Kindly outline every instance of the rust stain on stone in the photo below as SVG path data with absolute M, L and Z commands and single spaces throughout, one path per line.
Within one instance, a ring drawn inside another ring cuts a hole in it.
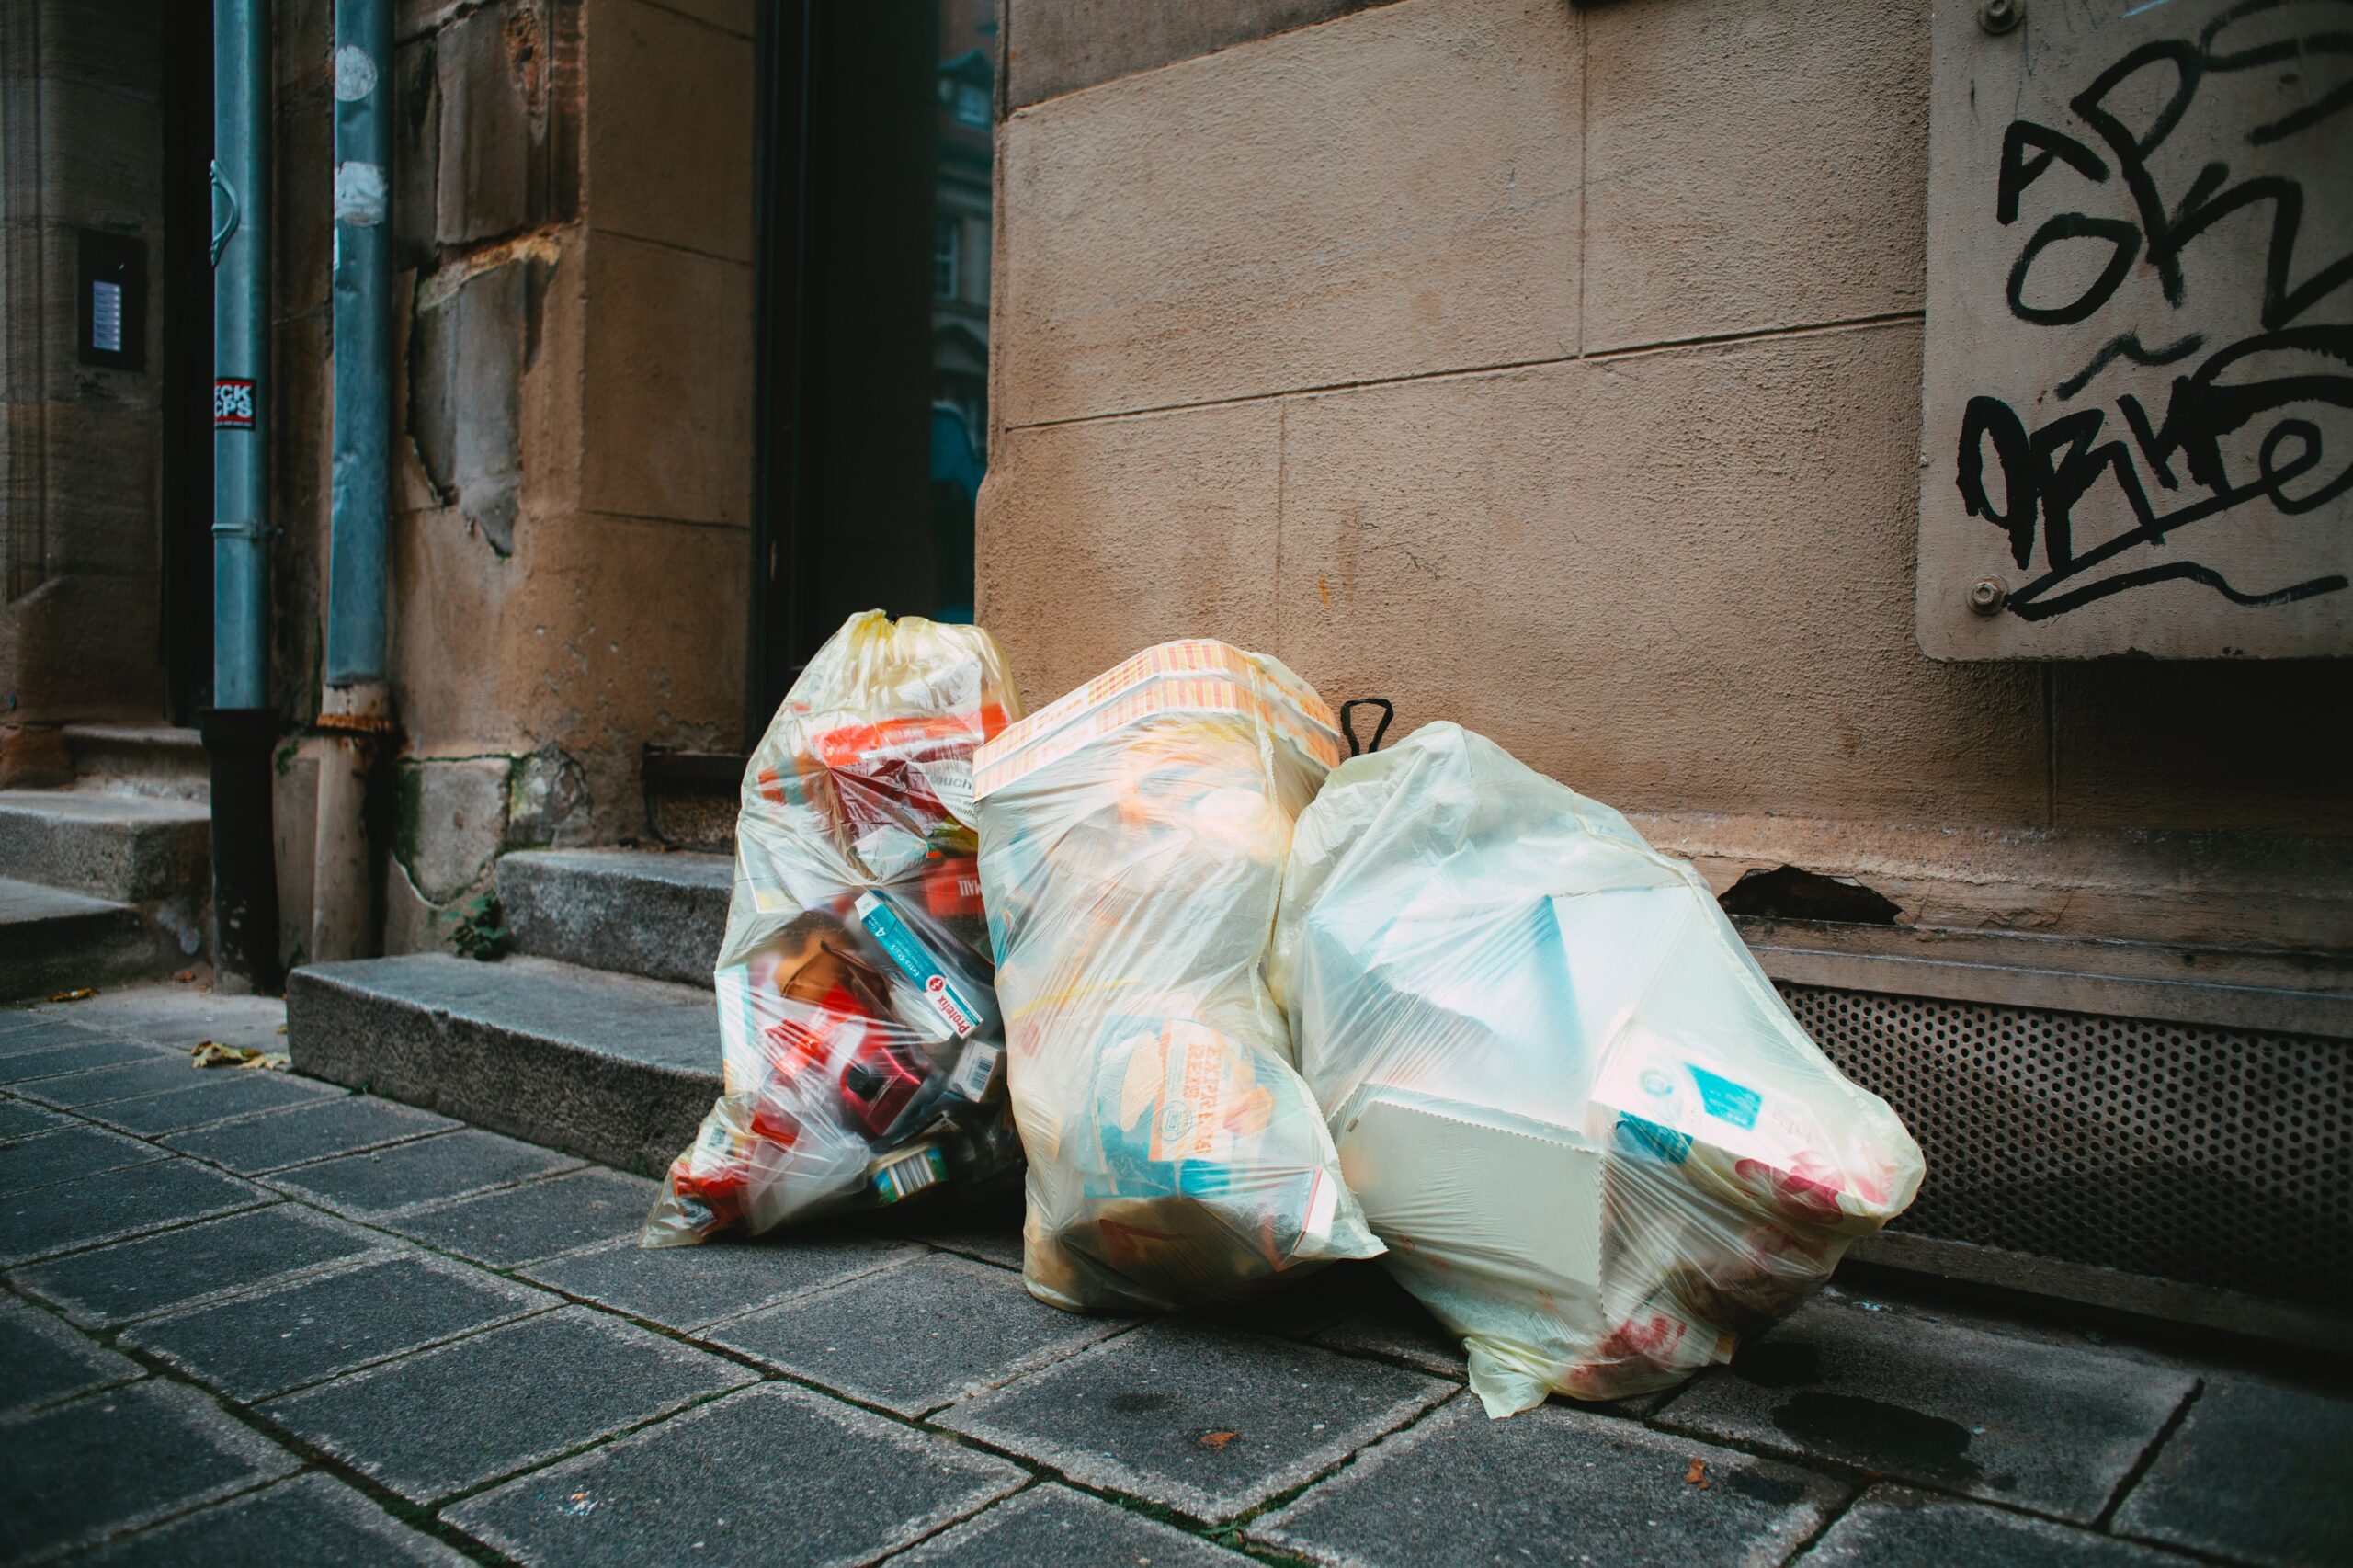
M 533 7 L 517 6 L 506 15 L 502 31 L 509 63 L 525 101 L 536 111 L 542 108 L 545 81 L 545 53 L 539 16 Z

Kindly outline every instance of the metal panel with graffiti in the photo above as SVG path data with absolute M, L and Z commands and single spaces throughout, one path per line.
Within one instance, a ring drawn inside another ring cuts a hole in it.
M 1931 154 L 1917 622 L 1923 650 L 1938 658 L 2289 657 L 2353 653 L 2353 0 L 1939 0 L 1933 22 Z

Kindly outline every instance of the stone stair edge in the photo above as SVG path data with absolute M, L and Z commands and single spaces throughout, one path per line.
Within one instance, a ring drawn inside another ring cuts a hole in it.
M 290 998 L 298 985 L 329 985 L 415 1005 L 417 999 L 400 995 L 368 983 L 371 977 L 414 972 L 443 972 L 454 977 L 495 977 L 495 983 L 538 981 L 685 1006 L 708 1014 L 712 1006 L 708 990 L 680 983 L 572 964 L 535 955 L 517 953 L 486 962 L 433 949 L 371 958 L 306 963 L 290 972 L 288 989 Z M 430 1010 L 454 1017 L 532 1032 L 499 1017 L 495 1008 L 476 1006 L 461 1000 L 453 1004 L 435 1004 Z
M 209 892 L 210 816 L 204 802 L 181 799 L 71 788 L 0 790 L 0 875 L 131 903 L 202 897 Z
M 502 908 L 518 952 L 601 970 L 707 988 L 725 927 L 735 871 L 732 856 L 613 847 L 517 850 L 501 857 L 494 874 Z
M 203 750 L 200 732 L 196 728 L 160 723 L 141 723 L 108 721 L 68 722 L 60 727 L 69 742 L 79 738 L 108 744 L 145 745 L 157 749 L 192 752 L 200 756 Z
M 210 807 L 205 801 L 176 797 L 118 792 L 74 785 L 47 788 L 0 789 L 0 810 L 37 810 L 46 807 L 64 807 L 64 815 L 77 821 L 95 822 L 116 820 L 152 824 L 201 824 L 210 829 Z
M 79 985 L 117 983 L 159 973 L 185 959 L 131 905 L 41 883 L 0 877 L 0 1002 L 17 1001 Z
M 446 954 L 421 953 L 302 967 L 290 975 L 287 992 L 290 1051 L 298 1072 L 448 1115 L 472 1125 L 563 1150 L 616 1168 L 656 1175 L 692 1137 L 720 1085 L 718 1029 L 709 993 L 675 983 L 589 970 L 542 959 L 511 957 L 487 965 Z M 606 1024 L 673 1029 L 681 1048 L 669 1056 L 629 1052 L 536 1021 L 512 1006 L 518 993 L 547 984 L 594 995 Z M 643 1013 L 633 1024 L 626 1009 L 632 997 Z
M 210 797 L 210 762 L 198 730 L 164 724 L 94 722 L 64 724 L 61 735 L 78 787 L 141 796 L 202 802 Z
M 707 873 L 724 872 L 732 881 L 733 857 L 725 851 L 677 849 L 625 845 L 586 845 L 509 849 L 500 856 L 500 864 L 514 861 L 529 865 L 545 865 L 575 869 L 588 874 L 614 875 L 665 867 Z

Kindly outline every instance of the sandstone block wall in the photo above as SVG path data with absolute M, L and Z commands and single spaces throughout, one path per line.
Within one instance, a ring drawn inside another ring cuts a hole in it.
M 0 10 L 0 782 L 50 783 L 63 767 L 52 737 L 21 728 L 97 718 L 155 722 L 165 700 L 160 661 L 159 411 L 163 371 L 163 199 L 161 187 L 159 7 L 148 3 L 97 7 L 59 0 L 21 0 Z M 80 363 L 77 357 L 78 233 L 86 229 L 141 241 L 146 253 L 144 368 L 137 370 Z
M 395 510 L 392 540 L 392 689 L 404 742 L 387 790 L 392 839 L 384 934 L 390 949 L 434 946 L 488 884 L 496 853 L 517 846 L 621 841 L 645 832 L 639 758 L 647 742 L 695 748 L 732 747 L 740 727 L 749 556 L 754 66 L 752 0 L 409 0 L 397 9 Z M 281 415 L 278 682 L 297 722 L 315 712 L 327 530 L 332 6 L 278 6 Z M 279 804 L 281 879 L 290 945 L 307 928 L 311 771 L 300 744 L 288 744 Z
M 1040 702 L 1154 639 L 1204 632 L 1279 653 L 1332 697 L 1391 696 L 1403 726 L 1453 717 L 1699 852 L 1720 880 L 1782 862 L 1971 894 L 1899 893 L 1904 911 L 2085 935 L 2353 947 L 2344 905 L 2353 821 L 2339 668 L 2312 664 L 1944 664 L 1925 657 L 1913 631 L 1929 51 L 1918 0 L 1403 0 L 1367 7 L 1221 1 L 1197 7 L 1189 39 L 1119 41 L 1120 8 L 1070 0 L 1009 0 L 1007 115 L 1001 132 L 992 471 L 981 502 L 980 609 Z M 2258 899 L 2232 866 L 2278 869 L 2285 843 L 2310 896 Z M 2051 882 L 2057 863 L 2150 893 L 2073 903 Z M 2006 876 L 2033 892 L 1987 895 Z

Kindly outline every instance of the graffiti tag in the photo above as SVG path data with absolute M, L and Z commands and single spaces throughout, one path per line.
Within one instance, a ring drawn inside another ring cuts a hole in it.
M 2052 334 L 2101 317 L 2094 347 L 2025 407 L 1986 392 L 1969 396 L 1959 418 L 1954 481 L 1968 516 L 2003 530 L 2013 564 L 2032 574 L 2006 593 L 2006 613 L 2038 622 L 2160 583 L 2195 583 L 2237 606 L 2268 608 L 2347 590 L 2347 575 L 2268 551 L 2247 566 L 2216 564 L 2217 529 L 2307 517 L 2353 488 L 2353 252 L 2334 249 L 2353 180 L 2335 142 L 2353 107 L 2353 0 L 2242 0 L 2197 25 L 2181 36 L 2149 39 L 2114 56 L 2064 99 L 2064 116 L 2033 108 L 2008 120 L 2000 140 L 1990 217 L 2016 242 L 2001 310 L 2028 331 Z

